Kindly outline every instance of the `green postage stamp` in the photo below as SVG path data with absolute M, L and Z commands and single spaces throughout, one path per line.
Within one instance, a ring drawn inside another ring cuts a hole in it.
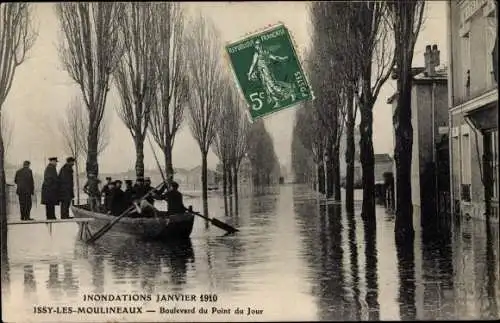
M 248 36 L 238 41 L 226 45 L 226 49 L 236 78 L 240 88 L 250 108 L 250 114 L 253 120 L 295 105 L 300 102 L 313 99 L 312 91 L 300 63 L 289 32 L 283 24 L 278 24 L 260 32 Z

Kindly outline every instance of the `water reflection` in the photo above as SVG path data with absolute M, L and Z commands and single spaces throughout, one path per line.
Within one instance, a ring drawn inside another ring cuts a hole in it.
M 27 297 L 31 295 L 32 293 L 36 292 L 36 284 L 34 270 L 33 265 L 25 265 L 23 269 L 24 273 L 24 278 L 23 282 L 24 288 L 24 296 Z
M 351 280 L 352 286 L 353 296 L 352 309 L 351 311 L 352 315 L 351 320 L 357 321 L 361 319 L 361 305 L 359 301 L 360 297 L 359 280 L 358 248 L 357 242 L 356 231 L 356 220 L 354 214 L 347 215 L 348 227 L 348 234 L 350 261 Z
M 366 302 L 368 306 L 368 320 L 379 320 L 380 315 L 379 311 L 378 294 L 378 282 L 377 269 L 378 253 L 376 243 L 377 245 L 376 228 L 375 223 L 365 222 L 364 225 L 365 247 L 365 275 L 367 288 L 366 295 Z

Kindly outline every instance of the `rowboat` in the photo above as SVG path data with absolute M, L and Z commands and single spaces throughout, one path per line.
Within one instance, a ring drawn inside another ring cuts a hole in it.
M 157 211 L 157 217 L 123 217 L 112 227 L 111 232 L 122 233 L 140 238 L 146 240 L 159 240 L 163 241 L 188 238 L 192 231 L 195 214 L 188 212 L 168 215 L 163 211 Z M 115 216 L 97 212 L 90 211 L 86 205 L 74 205 L 71 209 L 75 218 L 91 218 L 95 220 L 88 223 L 89 228 L 92 233 L 96 232 L 102 228 L 102 227 L 116 218 Z

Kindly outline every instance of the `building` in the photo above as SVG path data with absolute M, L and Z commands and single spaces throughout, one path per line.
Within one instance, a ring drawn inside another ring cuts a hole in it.
M 355 154 L 354 159 L 354 179 L 355 187 L 360 187 L 362 179 L 362 167 L 360 161 L 360 152 L 359 148 L 360 134 L 359 128 L 357 125 L 354 129 Z M 345 183 L 346 170 L 346 166 L 347 166 L 345 158 L 346 146 L 346 131 L 343 131 L 341 136 L 340 145 L 340 175 L 342 179 L 341 183 Z
M 182 186 L 187 190 L 202 190 L 202 166 L 197 166 L 190 170 L 185 175 L 185 181 Z M 217 175 L 215 171 L 207 169 L 207 178 L 208 190 L 217 188 Z
M 448 2 L 448 35 L 450 72 L 448 76 L 449 92 L 449 99 L 451 178 L 452 207 L 455 214 L 467 215 L 481 219 L 490 214 L 493 219 L 498 220 L 498 93 L 497 85 L 498 65 L 497 5 L 495 0 L 461 0 Z
M 419 209 L 425 204 L 435 210 L 438 205 L 435 201 L 445 201 L 439 205 L 441 210 L 449 210 L 449 184 L 448 109 L 447 68 L 440 66 L 440 52 L 437 45 L 428 45 L 424 54 L 425 66 L 412 68 L 412 80 L 411 109 L 413 133 L 413 139 L 411 169 L 412 204 Z M 396 93 L 387 99 L 387 103 L 392 105 L 393 114 L 396 108 L 398 94 Z M 436 200 L 436 196 L 444 197 Z M 395 136 L 393 129 L 393 137 Z
M 394 172 L 393 171 L 394 162 L 392 158 L 389 154 L 375 154 L 374 157 L 374 161 L 375 183 L 378 184 L 378 183 L 383 184 L 384 182 L 384 173 Z

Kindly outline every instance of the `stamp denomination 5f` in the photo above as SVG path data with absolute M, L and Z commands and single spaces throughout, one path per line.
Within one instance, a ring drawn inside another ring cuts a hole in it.
M 250 107 L 250 114 L 254 120 L 269 114 L 297 104 L 303 101 L 313 99 L 312 92 L 305 76 L 288 30 L 283 24 L 279 24 L 263 31 L 246 37 L 239 41 L 228 44 L 226 48 L 235 76 L 246 101 Z

